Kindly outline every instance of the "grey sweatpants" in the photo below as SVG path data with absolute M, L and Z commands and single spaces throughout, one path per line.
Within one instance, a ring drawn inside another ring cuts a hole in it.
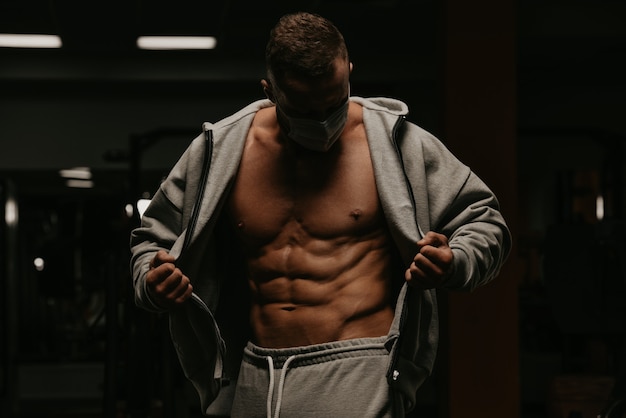
M 249 342 L 245 349 L 236 389 L 231 417 L 281 417 L 285 418 L 332 417 L 350 418 L 393 417 L 391 392 L 386 379 L 386 373 L 389 366 L 389 352 L 385 347 L 386 336 L 377 338 L 362 338 L 287 349 L 264 349 Z

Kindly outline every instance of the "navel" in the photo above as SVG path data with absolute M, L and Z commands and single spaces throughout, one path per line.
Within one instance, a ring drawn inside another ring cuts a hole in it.
M 356 221 L 358 221 L 362 214 L 362 212 L 360 209 L 356 209 L 352 211 L 351 210 L 350 216 Z

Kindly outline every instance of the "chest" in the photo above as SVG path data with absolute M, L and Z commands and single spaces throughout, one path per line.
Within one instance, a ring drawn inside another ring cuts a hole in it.
M 321 238 L 330 238 L 354 235 L 376 228 L 380 224 L 382 217 L 369 149 L 365 137 L 337 144 L 328 153 L 295 153 L 280 147 L 265 147 L 260 144 L 252 144 L 246 147 L 229 203 L 231 217 L 238 231 L 246 238 L 270 241 L 286 229 L 295 225 L 309 235 Z

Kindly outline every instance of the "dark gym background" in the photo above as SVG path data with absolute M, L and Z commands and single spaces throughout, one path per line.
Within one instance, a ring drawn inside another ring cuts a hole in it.
M 1 0 L 0 33 L 41 33 L 61 35 L 63 48 L 51 50 L 0 49 L 0 417 L 199 417 L 195 394 L 181 377 L 171 351 L 164 318 L 136 310 L 130 298 L 128 236 L 138 217 L 132 209 L 139 198 L 148 197 L 204 121 L 216 121 L 263 95 L 258 81 L 263 75 L 263 51 L 268 31 L 282 13 L 298 9 L 314 10 L 333 20 L 344 33 L 354 65 L 351 94 L 393 96 L 409 103 L 410 119 L 437 135 L 496 191 L 514 235 L 514 251 L 497 281 L 469 295 L 441 295 L 442 344 L 435 374 L 420 391 L 417 417 L 428 418 L 519 418 L 623 417 L 626 284 L 624 249 L 624 155 L 626 100 L 626 2 L 615 0 L 339 0 L 283 1 L 237 0 L 125 1 Z M 214 35 L 218 46 L 212 51 L 139 51 L 133 42 L 141 34 Z M 69 188 L 58 170 L 88 167 L 94 188 Z

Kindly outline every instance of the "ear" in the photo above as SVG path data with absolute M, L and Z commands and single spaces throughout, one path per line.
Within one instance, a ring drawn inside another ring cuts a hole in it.
M 275 97 L 270 82 L 266 79 L 262 79 L 261 81 L 261 85 L 266 96 L 270 101 L 275 102 Z
M 353 63 L 351 62 L 349 62 L 349 72 L 351 75 L 353 68 Z

